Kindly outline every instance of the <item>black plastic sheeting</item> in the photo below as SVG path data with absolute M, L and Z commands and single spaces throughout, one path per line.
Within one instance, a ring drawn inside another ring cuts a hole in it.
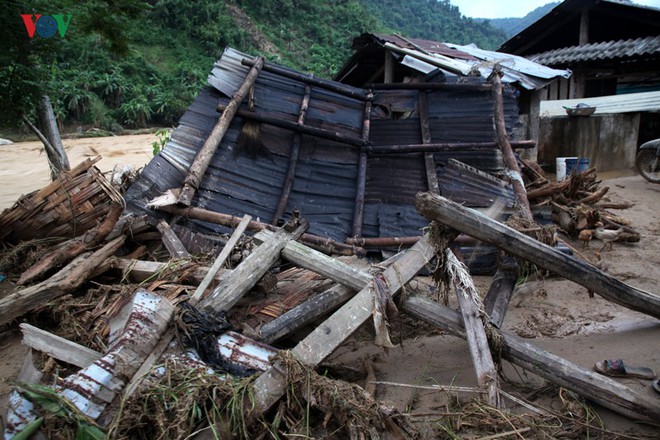
M 261 141 L 268 153 L 252 158 L 236 150 L 244 120 L 236 117 L 225 135 L 193 201 L 192 206 L 238 216 L 248 214 L 264 222 L 270 222 L 280 199 L 289 161 L 289 154 L 294 132 L 261 124 Z M 310 223 L 310 233 L 342 241 L 351 235 L 358 175 L 359 147 L 305 135 L 302 139 L 299 159 L 285 217 L 297 208 Z M 181 187 L 189 166 L 219 118 L 217 104 L 227 104 L 242 82 L 249 68 L 240 64 L 247 56 L 229 48 L 215 67 L 208 81 L 213 87 L 204 87 L 180 121 L 167 145 L 146 167 L 138 180 L 125 194 L 129 210 L 136 213 L 152 212 L 145 203 L 169 189 Z M 368 160 L 363 229 L 363 237 L 420 235 L 420 229 L 428 223 L 414 209 L 414 197 L 417 192 L 427 190 L 425 166 L 422 153 L 369 155 Z M 458 86 L 450 90 L 428 92 L 429 117 L 433 142 L 474 142 L 495 141 L 491 91 L 463 90 Z M 483 185 L 479 176 L 457 168 L 448 169 L 447 162 L 452 158 L 485 172 L 499 174 L 504 168 L 499 149 L 476 151 L 456 151 L 435 153 L 439 181 L 454 194 L 465 194 L 461 201 L 470 206 L 483 206 L 485 202 L 501 196 L 509 199 L 508 191 L 497 185 Z M 375 92 L 369 141 L 374 145 L 421 144 L 419 116 L 416 111 L 418 92 L 409 90 L 387 90 Z M 357 138 L 361 137 L 365 103 L 361 99 L 349 97 L 314 86 L 305 125 L 327 129 Z M 305 87 L 302 82 L 261 71 L 255 86 L 254 111 L 285 120 L 296 122 Z M 515 96 L 506 88 L 505 109 L 508 131 L 518 118 Z M 191 226 L 198 231 L 225 233 L 227 228 L 200 221 L 192 221 Z

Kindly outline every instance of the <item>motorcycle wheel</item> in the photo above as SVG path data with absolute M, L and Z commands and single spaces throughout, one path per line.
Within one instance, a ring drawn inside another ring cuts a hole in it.
M 637 154 L 635 162 L 636 169 L 643 178 L 652 183 L 660 183 L 660 166 L 657 166 L 655 171 L 651 169 L 656 162 L 656 149 L 646 149 L 641 151 Z

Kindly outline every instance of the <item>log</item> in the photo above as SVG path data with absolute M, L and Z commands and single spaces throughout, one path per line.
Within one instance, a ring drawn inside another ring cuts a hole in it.
M 646 420 L 657 421 L 660 417 L 660 401 L 640 396 L 632 390 L 614 380 L 584 368 L 541 349 L 517 337 L 502 331 L 497 331 L 502 338 L 503 348 L 502 354 L 503 358 L 534 373 L 555 384 L 573 391 L 603 406 L 627 417 L 637 420 Z M 455 311 L 426 298 L 412 296 L 403 302 L 403 310 L 418 318 L 435 325 L 456 336 L 466 338 L 460 315 Z
M 86 367 L 102 357 L 104 355 L 81 345 L 45 331 L 26 323 L 21 323 L 20 328 L 23 334 L 22 344 L 29 347 L 40 351 L 56 359 L 81 368 Z
M 290 234 L 284 227 L 277 231 L 271 239 L 261 245 L 255 250 L 235 269 L 228 275 L 222 279 L 218 286 L 200 303 L 201 308 L 210 314 L 222 310 L 229 310 L 246 293 L 253 287 L 278 259 L 282 250 L 289 241 L 297 239 L 308 227 L 307 222 L 297 225 L 294 231 Z
M 169 253 L 173 259 L 186 259 L 190 258 L 190 255 L 185 247 L 174 231 L 171 228 L 168 223 L 162 220 L 157 223 L 157 228 L 161 235 L 162 241 Z
M 49 162 L 54 165 L 55 170 L 51 170 L 51 179 L 54 181 L 59 173 L 70 170 L 70 166 L 68 158 L 62 142 L 59 130 L 50 99 L 48 95 L 42 95 L 39 104 L 39 117 L 41 128 L 52 149 L 47 149 L 47 153 L 49 158 Z
M 493 87 L 494 115 L 497 140 L 502 153 L 504 162 L 510 173 L 512 173 L 511 181 L 520 216 L 524 218 L 533 219 L 529 202 L 518 164 L 514 154 L 507 134 L 504 116 L 503 89 L 500 77 L 500 73 L 495 71 L 491 79 Z
M 292 350 L 292 354 L 303 363 L 311 367 L 318 365 L 368 319 L 372 316 L 373 298 L 372 290 L 368 284 L 341 308 L 319 326 Z M 427 235 L 382 273 L 391 294 L 394 295 L 422 269 L 435 255 L 435 250 Z M 284 394 L 287 384 L 280 365 L 276 364 L 254 381 L 254 404 L 257 411 L 263 412 L 270 408 Z
M 49 273 L 67 263 L 80 254 L 96 246 L 107 237 L 112 230 L 123 210 L 122 205 L 113 205 L 102 223 L 96 227 L 84 233 L 83 235 L 67 241 L 52 251 L 48 253 L 32 266 L 23 273 L 17 282 L 18 285 L 23 285 L 30 284 L 43 278 Z
M 123 244 L 126 238 L 125 236 L 120 236 L 107 244 L 97 251 L 84 253 L 75 258 L 72 262 L 48 279 L 39 283 L 17 291 L 0 299 L 0 325 L 7 323 L 22 316 L 32 310 L 43 305 L 47 302 L 75 290 L 81 286 L 97 272 L 98 267 L 112 256 Z
M 259 340 L 268 344 L 271 344 L 291 334 L 332 311 L 350 299 L 355 294 L 355 290 L 342 286 L 337 285 L 315 296 L 262 326 L 259 332 L 260 336 Z
M 418 91 L 418 99 L 421 135 L 423 144 L 431 144 L 432 138 L 428 114 L 428 99 L 426 91 Z M 427 181 L 427 186 L 429 191 L 435 194 L 440 194 L 436 165 L 433 154 L 432 152 L 424 152 L 424 158 Z
M 566 189 L 570 184 L 570 178 L 565 180 L 551 183 L 545 186 L 529 192 L 527 193 L 527 197 L 529 201 L 542 197 L 553 195 L 560 193 Z
M 576 259 L 520 233 L 473 210 L 442 197 L 426 193 L 418 193 L 416 197 L 416 208 L 424 216 L 498 247 L 514 255 L 529 261 L 579 284 L 613 302 L 656 318 L 660 318 L 660 296 L 656 295 L 626 284 L 603 272 L 586 262 Z
M 257 57 L 253 66 L 249 71 L 243 83 L 238 90 L 221 116 L 201 148 L 190 166 L 177 202 L 190 207 L 193 198 L 210 163 L 211 162 L 239 107 L 249 90 L 255 83 L 258 75 L 264 63 L 263 57 Z

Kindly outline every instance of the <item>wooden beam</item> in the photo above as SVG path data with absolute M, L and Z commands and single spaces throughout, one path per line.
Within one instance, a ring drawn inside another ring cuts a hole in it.
M 300 133 L 318 137 L 350 145 L 360 146 L 369 145 L 369 142 L 357 137 L 353 137 L 344 133 L 321 128 L 314 127 L 309 125 L 301 125 L 294 122 L 288 121 L 274 117 L 266 116 L 262 113 L 245 110 L 239 110 L 235 113 L 239 117 L 259 122 L 265 124 L 270 125 Z M 227 106 L 221 104 L 217 106 L 218 111 L 226 111 Z
M 102 357 L 103 354 L 61 337 L 45 331 L 26 323 L 21 323 L 20 328 L 23 335 L 22 344 L 29 347 L 40 351 L 56 359 L 81 368 L 86 367 Z
M 434 152 L 458 150 L 465 151 L 475 151 L 487 149 L 497 149 L 499 145 L 495 142 L 447 142 L 443 143 L 413 144 L 392 145 L 365 146 L 366 153 L 379 155 L 390 154 L 398 154 L 417 153 Z M 533 148 L 537 145 L 535 140 L 524 140 L 520 141 L 511 141 L 512 148 Z
M 251 216 L 246 214 L 232 234 L 230 238 L 223 248 L 211 267 L 191 298 L 192 303 L 200 301 L 204 293 L 210 284 L 233 250 L 252 218 Z
M 534 373 L 555 384 L 573 391 L 601 405 L 627 417 L 637 420 L 660 420 L 660 401 L 639 395 L 632 390 L 616 381 L 575 364 L 534 346 L 520 338 L 504 332 L 498 331 L 503 343 L 503 358 Z M 429 299 L 413 296 L 404 301 L 403 307 L 406 312 L 418 318 L 435 325 L 451 334 L 464 338 L 466 337 L 461 317 L 457 312 Z
M 498 255 L 498 269 L 494 276 L 488 292 L 484 298 L 484 308 L 492 324 L 498 328 L 501 328 L 507 309 L 509 303 L 515 287 L 519 272 L 519 268 L 515 259 L 504 255 Z
M 355 294 L 354 290 L 344 286 L 336 285 L 329 289 L 314 296 L 308 300 L 283 314 L 277 318 L 263 325 L 260 329 L 260 341 L 270 344 L 289 335 L 320 318 L 347 301 Z
M 305 223 L 297 225 L 295 230 L 290 234 L 284 227 L 277 231 L 272 238 L 258 247 L 235 269 L 228 275 L 222 279 L 218 286 L 200 303 L 201 308 L 208 313 L 213 313 L 222 310 L 228 310 L 240 300 L 244 294 L 248 292 L 271 267 L 278 259 L 282 250 L 289 241 L 297 239 L 306 229 L 309 225 Z
M 373 300 L 373 292 L 368 284 L 341 308 L 320 325 L 292 350 L 292 354 L 303 363 L 311 367 L 316 366 L 340 345 L 367 320 L 372 316 Z M 422 269 L 435 255 L 435 250 L 428 236 L 424 236 L 420 241 L 407 251 L 395 262 L 382 273 L 391 294 L 394 295 Z M 256 409 L 261 412 L 265 411 L 273 405 L 284 393 L 287 385 L 280 366 L 276 364 L 255 380 L 254 387 L 254 401 Z
M 420 120 L 420 125 L 422 141 L 423 145 L 431 144 L 432 138 L 428 113 L 428 101 L 427 92 L 421 89 L 418 93 L 418 109 Z M 432 152 L 424 152 L 424 160 L 426 172 L 428 190 L 435 194 L 440 194 L 438 179 L 435 160 Z
M 253 66 L 249 71 L 243 83 L 237 91 L 204 143 L 190 166 L 179 197 L 178 202 L 186 206 L 190 206 L 193 198 L 209 165 L 212 160 L 240 105 L 250 89 L 255 83 L 258 75 L 264 63 L 263 57 L 257 57 Z
M 660 296 L 645 291 L 626 284 L 592 266 L 588 263 L 574 258 L 487 217 L 478 212 L 451 201 L 443 197 L 425 193 L 418 193 L 416 199 L 417 210 L 424 216 L 498 247 L 514 255 L 522 258 L 579 284 L 613 302 L 656 318 L 660 318 Z
M 295 132 L 290 150 L 288 168 L 279 202 L 270 224 L 276 225 L 277 223 L 284 214 L 290 195 L 293 185 L 300 149 L 302 136 L 299 132 Z M 297 123 L 300 125 L 304 125 L 311 95 L 311 87 L 307 84 L 299 112 Z
M 161 234 L 162 241 L 172 258 L 177 259 L 185 259 L 190 258 L 190 255 L 185 247 L 176 234 L 171 228 L 168 223 L 162 220 L 157 224 L 157 228 Z
M 367 152 L 362 147 L 359 158 L 356 190 L 355 207 L 352 228 L 352 235 L 355 237 L 361 236 L 364 213 L 364 207 L 366 188 L 367 165 L 368 157 Z M 365 105 L 362 132 L 362 139 L 368 142 L 370 134 L 370 119 L 372 107 L 371 101 L 367 101 Z
M 357 290 L 361 290 L 367 283 L 371 281 L 371 275 L 339 260 L 328 256 L 295 241 L 289 241 L 282 250 L 281 256 L 299 266 L 317 273 L 331 279 L 336 282 L 347 287 Z M 255 240 L 262 243 L 272 239 L 273 233 L 269 231 L 262 231 L 254 236 Z

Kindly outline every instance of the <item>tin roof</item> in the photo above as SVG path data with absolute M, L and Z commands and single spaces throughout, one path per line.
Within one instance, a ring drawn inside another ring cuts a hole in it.
M 425 160 L 421 153 L 393 154 L 396 145 L 422 144 L 418 90 L 369 90 L 347 87 L 344 94 L 318 86 L 312 86 L 305 125 L 356 138 L 362 137 L 366 101 L 371 100 L 369 144 L 380 147 L 377 153 L 368 153 L 362 237 L 376 237 L 395 233 L 399 236 L 419 235 L 419 226 L 428 223 L 416 211 L 413 204 L 416 191 L 427 191 Z M 201 182 L 192 206 L 233 215 L 249 214 L 267 223 L 272 220 L 281 197 L 290 160 L 293 131 L 261 123 L 260 138 L 264 151 L 254 157 L 238 151 L 238 142 L 246 119 L 236 116 L 233 120 Z M 300 154 L 296 164 L 292 190 L 285 209 L 285 217 L 297 208 L 310 223 L 310 233 L 342 241 L 351 236 L 356 202 L 360 147 L 307 134 L 301 136 Z M 146 202 L 170 189 L 181 187 L 189 166 L 219 118 L 218 104 L 227 104 L 249 70 L 241 61 L 249 56 L 228 48 L 209 76 L 209 86 L 204 88 L 182 118 L 166 146 L 147 166 L 125 196 L 132 212 L 148 212 Z M 463 87 L 456 78 L 448 78 L 448 89 L 427 91 L 431 142 L 493 142 L 495 138 L 493 115 L 492 92 L 486 88 Z M 474 184 L 475 176 L 446 169 L 447 160 L 453 158 L 486 172 L 499 173 L 504 170 L 500 151 L 494 147 L 477 151 L 461 150 L 434 153 L 439 180 L 459 194 L 462 180 L 472 188 L 463 195 L 468 205 L 482 206 L 495 197 L 511 198 L 508 186 Z M 305 82 L 262 69 L 254 88 L 254 112 L 280 120 L 296 122 L 305 90 Z M 505 88 L 505 110 L 507 127 L 510 132 L 517 120 L 517 104 L 512 90 Z M 192 221 L 191 226 L 199 231 L 226 232 L 225 228 L 200 221 Z
M 489 76 L 497 64 L 503 72 L 502 82 L 512 84 L 517 84 L 529 90 L 541 89 L 556 78 L 568 78 L 571 74 L 570 70 L 553 69 L 518 56 L 481 49 L 474 45 L 459 45 L 422 40 L 405 38 L 398 35 L 364 34 L 355 39 L 353 45 L 356 51 L 335 77 L 339 81 L 355 85 L 360 84 L 366 78 L 372 78 L 385 64 L 385 52 L 389 50 L 401 64 L 421 73 L 428 74 L 439 69 L 452 75 L 469 76 L 479 75 L 485 78 Z

